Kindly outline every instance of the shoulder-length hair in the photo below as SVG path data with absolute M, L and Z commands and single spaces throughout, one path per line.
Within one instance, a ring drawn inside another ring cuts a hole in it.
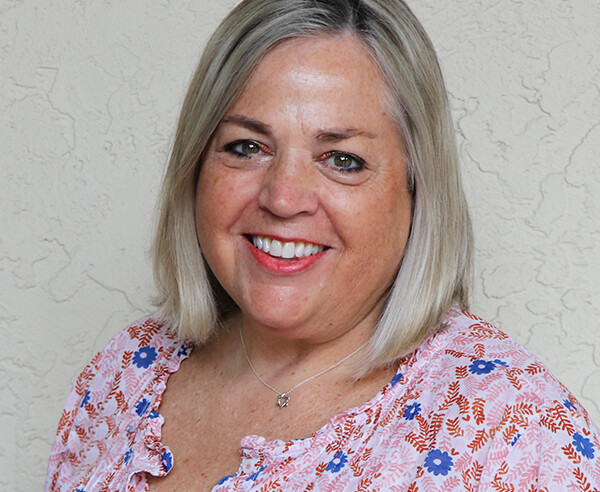
M 247 0 L 240 3 L 223 21 L 208 42 L 191 82 L 182 107 L 172 151 L 162 188 L 158 221 L 152 252 L 159 307 L 158 316 L 177 329 L 182 338 L 201 344 L 217 331 L 221 320 L 237 308 L 211 272 L 202 255 L 195 231 L 195 191 L 203 154 L 213 133 L 254 69 L 271 49 L 290 39 L 314 36 L 339 36 L 349 32 L 360 39 L 381 70 L 389 91 L 389 113 L 398 125 L 406 146 L 409 181 L 413 194 L 413 212 L 411 230 L 399 271 L 388 293 L 388 298 L 358 371 L 363 374 L 375 368 L 384 366 L 409 353 L 430 334 L 440 328 L 450 305 L 467 309 L 472 255 L 471 224 L 459 174 L 457 151 L 444 82 L 433 46 L 423 28 L 406 4 L 400 0 Z

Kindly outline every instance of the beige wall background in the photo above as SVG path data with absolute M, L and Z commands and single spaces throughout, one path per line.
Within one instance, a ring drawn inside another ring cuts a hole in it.
M 235 4 L 235 0 L 0 0 L 0 117 L 2 121 L 0 187 L 0 490 L 41 491 L 49 452 L 66 393 L 79 371 L 113 334 L 149 311 L 152 286 L 147 250 L 154 204 L 183 92 L 204 42 L 220 18 Z M 409 3 L 424 23 L 439 52 L 450 91 L 468 193 L 475 224 L 477 244 L 476 292 L 472 310 L 492 321 L 535 352 L 587 407 L 596 422 L 600 422 L 600 49 L 600 3 L 596 0 L 413 0 Z

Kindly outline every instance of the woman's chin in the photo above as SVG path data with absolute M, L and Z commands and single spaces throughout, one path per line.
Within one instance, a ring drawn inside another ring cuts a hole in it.
M 264 328 L 271 332 L 285 337 L 298 335 L 299 331 L 316 328 L 314 320 L 321 318 L 317 314 L 316 306 L 311 310 L 311 300 L 304 295 L 299 301 L 299 295 L 284 295 L 278 294 L 259 296 L 255 295 L 249 303 L 240 305 L 244 321 Z

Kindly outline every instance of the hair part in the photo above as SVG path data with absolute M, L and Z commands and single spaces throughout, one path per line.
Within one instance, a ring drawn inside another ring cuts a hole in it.
M 471 279 L 472 247 L 471 223 L 460 177 L 455 139 L 444 82 L 434 48 L 423 28 L 406 4 L 400 0 L 246 0 L 239 4 L 223 21 L 208 42 L 185 97 L 168 166 L 164 177 L 159 204 L 159 214 L 152 251 L 155 280 L 158 292 L 158 316 L 176 329 L 182 338 L 200 344 L 204 343 L 218 330 L 219 322 L 237 307 L 213 275 L 202 256 L 196 235 L 195 222 L 196 185 L 203 154 L 216 128 L 254 70 L 271 49 L 291 39 L 313 36 L 338 36 L 349 33 L 361 40 L 379 67 L 389 90 L 389 112 L 398 125 L 406 146 L 409 184 L 413 193 L 413 204 L 411 230 L 400 268 L 370 342 L 357 364 L 357 376 L 391 363 L 415 349 L 428 335 L 439 329 L 450 305 L 467 309 Z

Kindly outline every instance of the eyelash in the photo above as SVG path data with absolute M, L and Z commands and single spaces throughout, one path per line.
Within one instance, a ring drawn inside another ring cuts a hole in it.
M 365 161 L 361 158 L 353 154 L 345 152 L 337 151 L 331 151 L 326 153 L 318 159 L 320 162 L 324 162 L 333 157 L 341 157 L 348 158 L 354 161 L 357 167 L 346 168 L 331 165 L 336 172 L 345 173 L 350 173 L 363 171 L 365 167 Z
M 225 145 L 224 150 L 237 157 L 244 159 L 250 159 L 256 154 L 260 152 L 264 153 L 268 155 L 273 155 L 272 151 L 262 144 L 256 141 L 248 139 L 239 139 Z M 339 167 L 331 164 L 331 168 L 336 172 L 343 173 L 353 173 L 363 171 L 365 167 L 365 160 L 351 153 L 336 151 L 329 151 L 317 158 L 318 161 L 324 163 L 331 158 L 340 157 L 347 158 L 355 162 L 356 167 Z M 255 153 L 248 153 L 241 151 L 238 147 L 244 144 L 256 145 L 258 151 Z
M 228 152 L 238 157 L 246 159 L 250 159 L 254 154 L 249 154 L 235 148 L 243 144 L 252 144 L 257 146 L 260 151 L 269 155 L 272 155 L 272 152 L 265 146 L 253 140 L 247 139 L 240 139 L 225 145 L 224 149 Z

